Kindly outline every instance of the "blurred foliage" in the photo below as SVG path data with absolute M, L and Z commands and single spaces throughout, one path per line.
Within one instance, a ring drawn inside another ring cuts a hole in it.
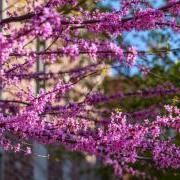
M 127 39 L 128 33 L 120 35 L 115 39 L 112 39 L 120 45 L 135 44 L 137 43 L 137 47 L 145 47 L 148 51 L 153 53 L 154 55 L 148 56 L 150 55 L 139 57 L 137 61 L 151 68 L 150 72 L 145 76 L 143 76 L 138 72 L 132 75 L 131 70 L 126 67 L 119 65 L 120 67 L 112 68 L 116 75 L 112 77 L 106 76 L 105 80 L 100 88 L 104 90 L 105 94 L 111 94 L 119 92 L 131 92 L 135 91 L 139 89 L 144 89 L 160 85 L 169 86 L 168 83 L 170 83 L 177 87 L 180 87 L 180 56 L 179 51 L 175 51 L 171 52 L 169 50 L 173 48 L 178 46 L 179 40 L 176 36 L 176 34 L 172 35 L 172 32 L 166 29 L 164 30 L 156 30 L 145 32 L 145 34 L 134 32 L 131 33 L 131 38 Z M 131 112 L 143 109 L 155 104 L 157 105 L 170 104 L 174 104 L 179 106 L 179 95 L 166 95 L 168 96 L 153 97 L 149 98 L 139 97 L 128 97 L 118 100 L 103 104 L 97 106 L 97 108 L 102 107 L 107 107 L 112 110 L 118 111 L 122 110 L 124 112 Z M 79 0 L 79 5 L 72 8 L 66 6 L 59 10 L 62 13 L 67 14 L 80 14 L 79 8 L 93 12 L 97 8 L 103 11 L 110 11 L 114 7 L 112 1 L 107 1 L 107 3 L 99 3 L 96 5 L 93 0 Z M 152 177 L 155 177 L 160 180 L 172 179 L 173 180 L 180 179 L 180 174 L 178 171 L 174 171 L 170 169 L 162 170 L 156 170 L 151 162 L 148 164 L 140 164 L 140 163 L 133 165 L 138 169 L 140 169 L 146 172 Z M 52 159 L 56 161 L 62 161 L 65 159 L 69 159 L 71 161 L 78 161 L 79 163 L 85 161 L 85 156 L 81 153 L 70 152 L 59 147 L 55 150 L 53 149 Z M 88 173 L 93 172 L 99 179 L 106 180 L 110 180 L 114 179 L 111 168 L 102 166 L 100 163 L 95 166 L 79 172 L 83 173 Z M 80 37 L 90 39 L 97 38 L 90 33 L 82 32 Z M 100 39 L 110 37 L 105 34 L 102 34 L 97 37 Z M 156 49 L 165 49 L 168 53 L 159 53 Z M 180 136 L 178 135 L 175 141 L 176 144 L 180 144 Z M 127 174 L 126 179 L 139 179 L 137 178 L 128 176 Z M 91 88 L 90 84 L 86 83 L 88 87 Z M 101 75 L 106 72 L 104 70 Z

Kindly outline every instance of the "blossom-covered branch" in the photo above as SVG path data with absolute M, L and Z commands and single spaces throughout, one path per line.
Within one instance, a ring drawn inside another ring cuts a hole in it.
M 147 2 L 137 0 L 121 1 L 122 5 L 119 11 L 107 12 L 96 11 L 90 12 L 80 9 L 78 14 L 65 13 L 60 9 L 67 5 L 70 9 L 78 6 L 78 0 L 50 0 L 41 2 L 29 3 L 25 8 L 26 13 L 22 14 L 18 11 L 6 10 L 8 17 L 1 20 L 0 23 L 2 30 L 0 34 L 0 88 L 2 95 L 0 102 L 0 145 L 4 150 L 32 154 L 31 147 L 23 142 L 36 141 L 43 144 L 59 144 L 72 151 L 78 151 L 99 157 L 105 165 L 111 166 L 117 176 L 121 176 L 125 173 L 145 175 L 131 166 L 138 162 L 152 163 L 155 167 L 180 169 L 180 147 L 174 143 L 174 139 L 180 131 L 180 126 L 179 122 L 180 112 L 177 104 L 167 106 L 163 100 L 160 104 L 150 103 L 149 108 L 145 109 L 123 112 L 111 110 L 103 104 L 118 100 L 123 101 L 127 98 L 141 97 L 143 99 L 153 98 L 162 99 L 168 96 L 180 95 L 180 88 L 173 85 L 167 85 L 148 88 L 140 88 L 136 90 L 123 90 L 107 95 L 99 87 L 108 74 L 108 69 L 113 67 L 114 63 L 116 67 L 123 65 L 131 69 L 135 67 L 144 73 L 150 71 L 148 67 L 137 63 L 137 59 L 145 55 L 157 55 L 170 52 L 177 52 L 179 48 L 163 48 L 150 51 L 138 51 L 135 47 L 122 43 L 118 45 L 117 41 L 111 41 L 125 32 L 161 29 L 167 27 L 178 34 L 180 29 L 176 19 L 180 11 L 180 0 L 170 0 L 164 7 L 154 8 Z M 37 51 L 35 47 L 36 41 L 42 40 L 47 43 L 47 48 Z M 34 93 L 35 82 L 43 81 L 46 85 L 41 88 L 38 93 Z M 46 67 L 46 71 L 36 72 L 36 65 L 40 60 Z M 173 137 L 166 132 L 170 129 L 175 133 Z

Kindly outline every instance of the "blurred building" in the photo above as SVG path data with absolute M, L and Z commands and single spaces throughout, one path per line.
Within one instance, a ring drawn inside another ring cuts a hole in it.
M 30 156 L 25 156 L 24 154 L 16 153 L 18 154 L 12 153 L 8 153 L 1 150 L 0 159 L 0 180 L 51 180 L 94 180 L 98 179 L 94 173 L 93 169 L 96 163 L 96 158 L 88 156 L 82 162 L 78 159 L 71 159 L 67 158 L 61 153 L 61 157 L 60 161 L 57 154 L 57 157 L 48 159 L 47 157 L 43 157 L 34 155 Z M 28 0 L 9 0 L 7 5 L 4 0 L 0 0 L 0 6 L 1 12 L 0 19 L 5 18 L 4 10 L 8 9 L 12 9 L 12 11 L 15 9 L 19 11 L 20 13 L 25 11 L 25 3 L 27 6 Z M 48 149 L 48 148 L 41 145 L 35 142 L 33 142 L 34 149 L 34 153 L 38 155 L 47 155 L 51 150 L 51 154 L 53 154 L 54 150 L 52 147 Z M 58 65 L 51 65 L 49 69 L 53 70 L 54 73 L 60 69 L 67 69 L 67 62 L 63 62 Z M 37 93 L 42 86 L 45 86 L 44 82 L 36 81 L 32 81 L 31 85 Z M 33 46 L 38 52 L 46 47 L 46 42 L 37 41 Z M 37 72 L 41 72 L 46 70 L 44 65 L 39 59 L 35 68 Z M 8 93 L 9 89 L 7 92 L 3 90 L 3 93 L 1 90 L 1 98 L 6 99 L 12 95 Z M 77 91 L 80 93 L 87 93 L 88 89 L 82 88 L 81 84 L 80 86 L 77 86 Z M 77 66 L 77 62 L 68 64 L 68 68 L 71 68 Z M 93 79 L 92 82 L 96 83 L 97 79 Z M 22 85 L 26 86 L 26 81 Z M 9 87 L 9 88 L 12 92 L 14 90 Z M 74 96 L 72 93 L 72 97 Z M 17 24 L 14 25 L 18 26 Z

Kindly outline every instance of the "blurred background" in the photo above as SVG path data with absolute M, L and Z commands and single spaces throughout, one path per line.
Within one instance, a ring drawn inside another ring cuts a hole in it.
M 107 34 L 102 34 L 97 38 L 102 39 L 108 38 L 120 45 L 132 45 L 139 51 L 147 51 L 151 53 L 140 55 L 137 60 L 137 66 L 142 65 L 142 71 L 140 72 L 137 67 L 130 68 L 126 67 L 122 64 L 109 62 L 107 72 L 102 73 L 101 76 L 88 78 L 78 85 L 74 91 L 67 95 L 66 101 L 80 99 L 86 93 L 90 91 L 98 91 L 108 95 L 120 92 L 128 93 L 137 91 L 139 89 L 143 89 L 156 87 L 169 89 L 173 86 L 180 87 L 180 55 L 179 51 L 180 45 L 180 34 L 171 31 L 167 28 L 162 30 L 155 30 L 139 32 L 125 32 L 115 38 L 113 38 Z M 34 152 L 38 155 L 29 156 L 25 156 L 21 154 L 7 153 L 2 151 L 0 158 L 0 174 L 1 180 L 62 180 L 111 180 L 118 178 L 114 177 L 110 167 L 104 167 L 99 159 L 93 156 L 76 152 L 70 152 L 66 150 L 58 145 L 48 146 L 44 146 L 34 143 Z M 179 106 L 179 94 L 176 95 L 170 95 L 155 97 L 125 97 L 122 99 L 117 99 L 110 102 L 101 104 L 96 107 L 97 113 L 93 114 L 94 118 L 100 117 L 104 118 L 109 116 L 110 111 L 135 112 L 139 113 L 144 112 L 147 108 L 147 117 L 151 118 L 151 115 L 157 115 L 164 104 L 173 104 Z M 58 10 L 68 16 L 78 14 L 80 8 L 92 12 L 98 9 L 101 11 L 109 11 L 121 9 L 121 0 L 108 0 L 100 2 L 96 4 L 93 0 L 79 0 L 78 8 L 70 9 L 66 6 Z M 149 175 L 149 179 L 180 179 L 180 173 L 171 169 L 163 171 L 154 169 L 152 164 L 145 165 L 135 164 L 136 168 L 143 169 Z M 20 13 L 26 12 L 25 8 L 29 2 L 28 0 L 8 0 L 6 3 L 5 0 L 0 0 L 1 17 L 6 15 L 4 10 L 8 7 L 9 12 L 16 10 Z M 88 59 L 84 56 L 77 61 L 72 63 L 58 62 L 60 69 L 70 69 L 87 65 Z M 57 71 L 55 66 L 50 65 L 39 62 L 35 68 L 40 72 L 46 69 L 47 65 L 52 72 Z M 38 93 L 39 88 L 45 86 L 51 86 L 51 82 L 42 82 L 39 80 L 32 83 Z M 167 3 L 165 0 L 149 0 L 153 7 L 157 8 Z M 46 42 L 37 41 L 35 48 L 38 50 L 44 47 Z M 95 39 L 93 34 L 82 32 L 82 37 L 89 39 Z M 136 178 L 126 174 L 122 179 L 136 179 Z M 180 144 L 180 137 L 177 137 L 177 144 Z M 61 78 L 68 79 L 67 75 Z M 56 42 L 55 45 L 59 44 L 62 42 Z M 180 17 L 176 20 L 180 22 Z M 133 118 L 137 118 L 135 113 Z M 133 15 L 133 7 L 131 12 Z

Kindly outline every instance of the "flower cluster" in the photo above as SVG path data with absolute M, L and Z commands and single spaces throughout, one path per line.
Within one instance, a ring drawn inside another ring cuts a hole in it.
M 25 140 L 23 141 L 31 140 L 32 138 L 42 143 L 50 144 L 53 143 L 59 143 L 70 149 L 89 153 L 100 157 L 106 165 L 111 165 L 113 168 L 116 174 L 121 176 L 123 172 L 127 172 L 133 169 L 127 165 L 130 163 L 135 163 L 142 160 L 152 159 L 157 166 L 163 168 L 167 168 L 171 167 L 176 169 L 180 167 L 180 148 L 174 145 L 171 140 L 163 141 L 162 142 L 161 137 L 164 133 L 164 124 L 159 123 L 159 116 L 151 122 L 146 120 L 143 122 L 136 122 L 136 123 L 129 121 L 127 117 L 120 112 L 112 114 L 111 118 L 106 126 L 106 131 L 104 130 L 104 126 L 100 126 L 95 130 L 93 130 L 92 122 L 90 122 L 83 118 L 78 119 L 78 111 L 71 117 L 65 117 L 61 116 L 58 118 L 54 117 L 52 122 L 47 119 L 42 120 L 39 115 L 29 110 L 25 111 L 13 117 L 8 117 L 8 118 L 1 116 L 0 126 L 1 124 L 1 145 L 7 150 L 21 151 L 30 152 L 29 147 L 25 150 L 23 146 L 21 149 L 21 144 L 14 144 L 9 140 L 4 139 L 4 134 L 7 132 L 11 133 L 16 136 L 20 140 Z M 175 108 L 178 118 L 179 116 L 179 108 L 171 106 L 170 109 Z M 167 117 L 161 117 L 162 119 L 171 118 L 171 114 L 168 114 Z M 145 154 L 148 151 L 153 155 L 148 157 Z M 177 130 L 179 131 L 179 126 Z
M 168 27 L 175 31 L 179 31 L 179 27 L 174 19 L 180 13 L 180 1 L 176 0 L 171 0 L 164 6 L 156 9 L 151 7 L 149 3 L 145 3 L 141 7 L 142 1 L 138 0 L 122 1 L 121 11 L 105 12 L 96 11 L 92 12 L 85 12 L 81 10 L 78 14 L 67 14 L 64 12 L 59 12 L 63 6 L 68 5 L 68 8 L 76 9 L 78 5 L 78 1 L 74 0 L 51 0 L 41 3 L 37 1 L 27 7 L 29 13 L 21 15 L 17 12 L 7 12 L 10 16 L 1 20 L 0 22 L 2 29 L 0 36 L 0 90 L 8 94 L 5 98 L 0 100 L 0 145 L 4 150 L 31 154 L 31 145 L 22 142 L 29 142 L 36 141 L 43 144 L 60 144 L 73 151 L 80 151 L 99 157 L 105 165 L 110 165 L 113 169 L 116 175 L 122 176 L 124 172 L 143 176 L 143 172 L 139 172 L 132 168 L 131 165 L 137 163 L 152 161 L 154 166 L 161 168 L 172 168 L 176 169 L 180 168 L 180 147 L 174 144 L 174 138 L 180 131 L 180 112 L 179 107 L 167 105 L 165 107 L 165 112 L 162 111 L 163 103 L 159 106 L 155 104 L 148 108 L 132 112 L 113 112 L 107 108 L 101 109 L 96 108 L 98 104 L 131 97 L 151 98 L 152 97 L 161 97 L 179 94 L 180 88 L 173 86 L 161 86 L 140 90 L 124 92 L 117 92 L 111 95 L 106 95 L 100 91 L 95 91 L 98 87 L 99 81 L 94 78 L 97 75 L 102 74 L 102 70 L 107 69 L 107 65 L 116 62 L 121 65 L 125 65 L 130 68 L 136 66 L 144 73 L 148 73 L 149 69 L 140 64 L 136 65 L 136 58 L 143 53 L 131 46 L 118 45 L 116 41 L 112 41 L 105 37 L 114 37 L 125 32 L 134 30 L 139 31 Z M 38 93 L 34 93 L 32 88 L 35 81 L 46 82 L 49 86 L 46 88 L 38 89 Z M 49 45 L 46 48 L 35 50 L 34 43 L 36 40 L 40 43 L 45 42 Z M 46 63 L 46 71 L 40 72 L 36 72 L 35 67 L 41 65 L 39 63 Z M 83 81 L 86 85 L 92 90 L 81 92 L 82 88 L 76 86 Z M 62 63 L 67 64 L 68 69 L 59 68 Z M 78 97 L 73 98 L 73 94 L 77 89 Z M 90 37 L 95 34 L 93 38 L 85 37 L 84 34 L 89 33 Z M 56 67 L 53 73 L 50 67 L 51 65 Z M 93 77 L 88 83 L 84 80 Z M 173 131 L 173 137 L 167 131 Z M 79 67 L 77 63 L 82 64 L 83 67 Z M 20 23 L 17 27 L 13 23 Z M 130 11 L 133 7 L 135 12 Z M 25 81 L 26 87 L 23 86 Z

